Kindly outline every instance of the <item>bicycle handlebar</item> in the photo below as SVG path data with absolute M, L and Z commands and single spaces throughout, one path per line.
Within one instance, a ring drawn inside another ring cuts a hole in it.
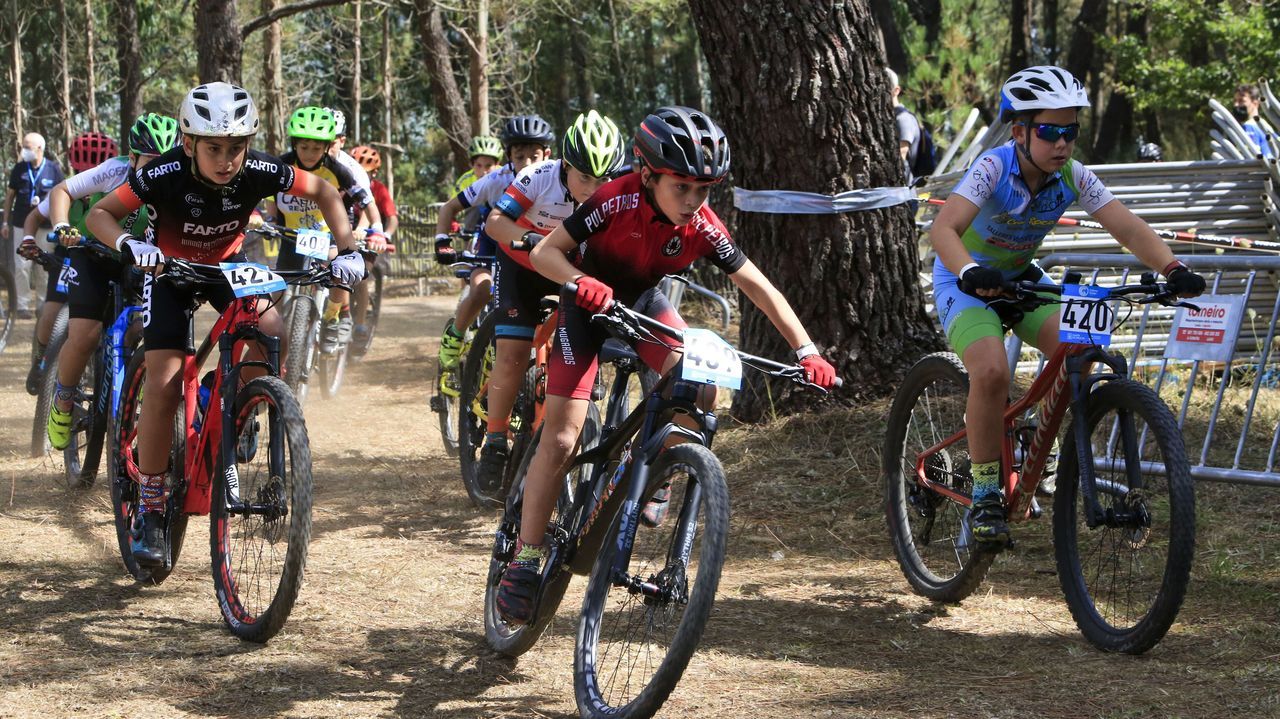
M 1153 273 L 1144 273 L 1139 284 L 1123 285 L 1106 288 L 1108 294 L 1103 300 L 1124 299 L 1131 295 L 1147 295 L 1135 301 L 1138 305 L 1155 303 L 1168 307 L 1184 307 L 1194 310 L 1200 309 L 1195 305 L 1182 300 L 1169 288 L 1167 283 L 1156 282 Z M 1002 284 L 1001 290 L 1012 297 L 981 298 L 989 303 L 996 302 L 1004 302 L 1025 305 L 1035 308 L 1046 304 L 1061 303 L 1061 299 L 1051 299 L 1043 295 L 1061 296 L 1064 285 L 1024 281 L 1007 281 Z
M 651 333 L 658 332 L 684 343 L 684 332 L 640 313 L 635 312 L 616 300 L 611 300 L 609 304 L 599 313 L 592 316 L 591 320 L 604 322 L 633 340 L 644 339 L 637 329 L 641 327 Z M 805 369 L 801 365 L 780 363 L 773 360 L 749 354 L 733 347 L 742 362 L 768 375 L 791 380 L 797 384 L 815 389 L 825 394 L 828 390 L 805 379 Z M 563 292 L 573 295 L 577 294 L 577 284 L 573 281 L 565 283 L 562 287 Z M 842 387 L 843 381 L 838 376 L 835 380 L 835 387 Z

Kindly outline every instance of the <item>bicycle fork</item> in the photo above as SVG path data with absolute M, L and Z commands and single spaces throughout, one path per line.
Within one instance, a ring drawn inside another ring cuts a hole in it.
M 1072 431 L 1074 435 L 1080 486 L 1085 512 L 1086 525 L 1091 529 L 1101 525 L 1113 528 L 1130 526 L 1144 519 L 1127 508 L 1119 511 L 1115 507 L 1103 509 L 1098 498 L 1098 484 L 1091 440 L 1088 427 L 1088 403 L 1093 386 L 1100 382 L 1127 377 L 1127 367 L 1122 357 L 1093 348 L 1067 358 L 1067 369 L 1072 397 Z M 1132 414 L 1124 410 L 1117 410 L 1118 422 L 1128 487 L 1134 489 L 1142 487 L 1141 469 L 1136 426 Z M 1110 373 L 1088 374 L 1093 362 L 1102 362 L 1112 369 Z

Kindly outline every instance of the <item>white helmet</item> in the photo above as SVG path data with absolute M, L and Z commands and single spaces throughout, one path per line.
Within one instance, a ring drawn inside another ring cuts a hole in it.
M 345 115 L 342 111 L 332 108 L 324 108 L 333 114 L 335 122 L 337 136 L 344 136 L 347 134 L 346 129 L 346 120 Z
M 1028 111 L 1087 107 L 1089 104 L 1084 86 L 1070 72 L 1055 66 L 1034 66 L 1014 73 L 1002 86 L 999 113 L 1001 122 L 1007 122 L 1016 114 Z
M 200 137 L 243 137 L 255 135 L 259 128 L 259 117 L 257 109 L 248 92 L 241 87 L 223 82 L 212 82 L 195 87 L 185 97 L 180 109 L 179 120 L 183 134 Z

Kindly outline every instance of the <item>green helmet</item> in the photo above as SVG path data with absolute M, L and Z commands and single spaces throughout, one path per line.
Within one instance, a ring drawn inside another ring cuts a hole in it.
M 477 136 L 471 141 L 468 152 L 469 157 L 473 159 L 478 156 L 487 156 L 492 157 L 496 160 L 501 161 L 504 153 L 502 144 L 497 138 L 490 136 Z
M 333 142 L 337 135 L 337 125 L 332 111 L 324 108 L 313 106 L 306 106 L 295 110 L 290 117 L 287 126 L 287 133 L 290 138 L 301 139 L 311 139 L 326 142 Z
M 174 147 L 180 137 L 177 120 L 171 117 L 153 113 L 145 113 L 137 118 L 129 132 L 128 142 L 130 153 L 150 155 L 160 155 Z
M 561 158 L 572 167 L 594 177 L 602 177 L 617 171 L 622 167 L 624 144 L 616 125 L 609 119 L 592 110 L 579 116 L 565 133 L 562 143 Z

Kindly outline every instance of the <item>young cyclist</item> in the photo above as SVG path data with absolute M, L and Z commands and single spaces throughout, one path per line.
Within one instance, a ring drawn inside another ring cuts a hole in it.
M 664 274 L 679 272 L 703 256 L 729 275 L 734 284 L 763 311 L 795 351 L 808 380 L 826 388 L 835 384 L 835 369 L 821 356 L 785 298 L 738 248 L 706 202 L 712 185 L 723 179 L 730 169 L 729 144 L 720 128 L 702 112 L 684 107 L 664 107 L 647 116 L 634 136 L 641 170 L 608 183 L 532 249 L 531 258 L 537 270 L 555 285 L 575 281 L 579 288 L 573 304 L 562 303 L 555 348 L 550 354 L 543 438 L 526 474 L 521 533 L 515 556 L 502 578 L 497 597 L 498 610 L 506 622 L 519 625 L 529 620 L 540 577 L 539 567 L 545 554 L 545 532 L 557 491 L 555 475 L 576 446 L 597 368 L 597 352 L 608 335 L 589 322 L 592 314 L 604 309 L 613 298 L 674 327 L 685 326 L 657 286 Z M 675 365 L 676 353 L 641 342 L 635 349 L 652 369 L 664 371 Z M 566 255 L 578 248 L 581 252 L 581 264 L 575 268 Z M 650 521 L 661 522 L 661 513 Z
M 452 264 L 456 259 L 448 231 L 459 211 L 474 207 L 493 207 L 518 173 L 534 163 L 547 160 L 555 137 L 550 125 L 538 115 L 514 116 L 506 122 L 500 136 L 508 161 L 460 191 L 441 208 L 438 216 L 435 257 L 439 264 Z M 457 366 L 462 343 L 462 333 L 475 319 L 490 299 L 492 276 L 487 268 L 475 267 L 470 278 L 471 291 L 459 307 L 457 315 L 447 326 L 440 343 L 439 361 L 442 368 L 451 369 Z M 475 248 L 476 254 L 483 256 L 496 255 L 496 246 L 481 226 Z
M 351 155 L 369 175 L 371 194 L 384 224 L 384 234 L 389 241 L 393 234 L 398 228 L 397 208 L 388 187 L 379 181 L 376 176 L 381 164 L 381 158 L 377 150 L 369 146 L 357 146 L 351 151 Z M 352 314 L 354 323 L 353 334 L 353 352 L 363 352 L 366 348 L 369 331 L 365 323 L 369 308 L 369 282 L 362 282 L 358 287 L 353 301 Z M 385 255 L 378 255 L 376 262 L 385 262 Z
M 531 263 L 527 251 L 512 251 L 511 243 L 529 233 L 535 238 L 549 234 L 622 167 L 624 143 L 614 122 L 593 110 L 579 116 L 563 137 L 560 158 L 536 163 L 521 171 L 499 199 L 486 224 L 486 231 L 499 245 L 495 266 L 499 321 L 495 328 L 496 357 L 487 392 L 487 435 L 481 450 L 478 474 L 479 484 L 488 491 L 500 486 L 509 454 L 507 437 L 510 414 L 525 373 L 543 296 L 559 294 L 559 284 L 540 276 Z
M 1010 537 L 1000 484 L 1000 436 L 1011 372 L 1005 357 L 1001 319 L 985 300 L 1001 294 L 1000 286 L 1007 280 L 1050 281 L 1032 259 L 1047 233 L 1074 201 L 1147 266 L 1164 274 L 1173 290 L 1181 296 L 1195 296 L 1205 289 L 1205 279 L 1189 270 L 1140 218 L 1119 203 L 1091 171 L 1070 157 L 1079 131 L 1078 111 L 1089 105 L 1083 85 L 1067 71 L 1053 66 L 1035 66 L 1013 74 L 1001 90 L 1000 121 L 1012 123 L 1013 140 L 980 156 L 952 192 L 929 233 L 937 254 L 933 272 L 935 303 L 949 342 L 964 363 L 970 378 L 966 417 L 973 483 L 970 524 L 980 548 L 996 551 L 1007 545 Z M 1024 340 L 1050 356 L 1059 344 L 1059 309 L 1050 304 L 1026 315 L 1013 329 Z
M 503 149 L 501 141 L 492 136 L 476 136 L 470 143 L 468 150 L 471 167 L 454 181 L 453 190 L 455 195 L 462 192 L 473 183 L 488 174 L 503 158 Z M 473 234 L 483 223 L 490 208 L 482 205 L 468 207 L 460 223 L 462 230 L 465 234 Z
M 120 278 L 123 268 L 119 262 L 81 251 L 69 253 L 70 271 L 64 274 L 69 307 L 68 337 L 58 356 L 58 371 L 54 402 L 46 425 L 51 447 L 62 450 L 70 443 L 71 412 L 75 389 L 99 340 L 109 282 Z M 129 155 L 122 157 L 111 157 L 93 167 L 82 171 L 55 187 L 37 211 L 48 215 L 61 247 L 73 247 L 89 234 L 84 222 L 89 208 L 104 196 L 124 183 L 129 169 L 146 166 L 153 159 L 174 147 L 178 140 L 177 121 L 170 117 L 148 113 L 137 118 L 129 133 Z M 125 218 L 120 228 L 134 234 L 141 234 L 147 226 L 146 212 L 136 211 Z
M 39 378 L 47 359 L 45 353 L 57 316 L 67 301 L 65 279 L 69 272 L 66 266 L 68 255 L 66 248 L 57 245 L 52 253 L 62 261 L 64 270 L 47 273 L 45 300 L 37 317 L 36 334 L 26 388 L 29 394 L 37 395 Z M 117 142 L 104 134 L 92 132 L 77 136 L 68 149 L 67 159 L 74 173 L 83 173 L 118 154 Z M 41 226 L 49 217 L 48 193 L 28 214 L 23 223 L 23 238 L 17 253 L 27 260 L 33 260 L 38 256 L 39 246 L 35 238 Z M 77 206 L 77 222 L 81 220 L 89 205 Z M 55 189 L 64 185 L 66 180 L 60 180 Z
M 247 90 L 227 83 L 216 82 L 197 86 L 188 93 L 180 108 L 181 145 L 163 154 L 144 169 L 130 170 L 125 183 L 92 207 L 86 224 L 99 241 L 120 250 L 125 260 L 151 274 L 163 264 L 166 255 L 207 263 L 244 259 L 241 250 L 246 225 L 259 199 L 282 191 L 316 201 L 341 250 L 330 266 L 336 282 L 352 285 L 363 276 L 364 262 L 357 254 L 340 195 L 331 185 L 270 155 L 248 148 L 259 127 L 258 111 Z M 141 566 L 161 565 L 166 555 L 163 515 L 169 489 L 166 482 L 173 418 L 181 396 L 181 370 L 185 348 L 189 342 L 187 313 L 197 290 L 156 281 L 148 273 L 144 287 L 145 396 L 139 420 L 138 467 L 144 533 L 132 553 Z M 118 222 L 145 204 L 152 218 L 147 241 L 120 230 Z M 283 322 L 274 307 L 261 313 L 261 330 L 276 337 L 283 334 Z M 222 311 L 234 299 L 230 287 L 200 290 L 217 310 Z

